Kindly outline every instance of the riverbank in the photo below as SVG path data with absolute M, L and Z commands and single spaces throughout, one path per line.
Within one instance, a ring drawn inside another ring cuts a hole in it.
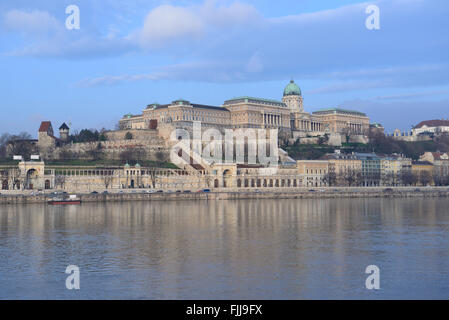
M 209 192 L 175 193 L 149 193 L 145 190 L 133 191 L 119 193 L 77 194 L 82 202 L 111 202 L 134 201 L 170 201 L 193 200 L 233 200 L 256 199 L 296 199 L 331 198 L 389 198 L 396 197 L 400 198 L 415 197 L 449 197 L 449 187 L 423 187 L 419 188 L 415 187 L 373 188 L 362 188 L 358 187 L 350 188 L 318 188 L 314 189 L 308 188 L 273 190 L 268 191 L 260 190 L 231 191 L 227 190 L 220 190 Z M 51 194 L 9 194 L 0 194 L 0 204 L 46 203 L 50 199 Z

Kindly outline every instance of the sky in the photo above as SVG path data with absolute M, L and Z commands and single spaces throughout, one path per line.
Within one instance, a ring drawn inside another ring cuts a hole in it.
M 284 88 L 292 78 L 301 87 L 305 110 L 310 112 L 325 108 L 338 107 L 366 112 L 372 122 L 379 122 L 390 132 L 397 128 L 407 130 L 423 120 L 449 118 L 449 2 L 445 0 L 383 0 L 375 1 L 339 0 L 192 0 L 166 1 L 144 0 L 0 0 L 0 132 L 16 133 L 26 131 L 36 137 L 40 121 L 51 120 L 55 129 L 66 121 L 74 131 L 85 128 L 112 129 L 125 113 L 139 114 L 150 103 L 167 103 L 182 98 L 196 103 L 220 106 L 225 100 L 242 95 L 281 100 Z M 66 29 L 66 8 L 70 5 L 78 6 L 80 14 L 79 29 Z M 371 15 L 365 11 L 370 4 L 379 7 L 380 30 L 369 30 L 364 23 Z

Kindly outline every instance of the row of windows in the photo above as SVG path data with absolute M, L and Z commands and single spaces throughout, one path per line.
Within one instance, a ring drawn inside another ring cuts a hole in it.
M 292 187 L 296 187 L 300 186 L 299 181 L 296 179 L 247 179 L 241 180 L 243 179 L 237 179 L 237 187 Z
M 325 169 L 306 169 L 306 173 L 309 174 L 314 174 L 312 173 L 319 174 L 317 173 L 322 174 L 328 173 L 327 172 L 327 170 Z

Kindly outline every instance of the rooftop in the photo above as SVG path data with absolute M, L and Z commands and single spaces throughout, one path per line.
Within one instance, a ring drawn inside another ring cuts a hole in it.
M 135 118 L 142 117 L 142 115 L 133 115 L 130 113 L 126 114 L 125 114 L 123 118 L 129 119 L 131 118 Z
M 340 113 L 351 114 L 362 116 L 366 116 L 366 114 L 362 112 L 351 110 L 344 109 L 340 108 L 327 108 L 325 109 L 321 109 L 317 111 L 314 111 L 313 114 L 336 114 Z
M 224 111 L 228 111 L 228 110 L 222 107 L 218 106 L 214 106 L 198 104 L 190 103 L 190 101 L 188 105 L 192 106 L 193 108 L 206 109 L 217 110 Z M 176 103 L 172 103 L 174 104 L 167 104 L 163 105 L 157 104 L 148 105 L 147 108 L 148 109 L 152 109 L 156 110 L 168 108 L 168 106 L 173 105 Z M 176 104 L 176 105 L 180 105 L 182 104 Z M 186 105 L 187 104 L 183 104 L 182 105 Z
M 357 159 L 364 160 L 379 160 L 381 157 L 378 155 L 374 153 L 354 153 Z
M 416 129 L 423 127 L 423 126 L 432 127 L 449 126 L 449 120 L 445 120 L 444 119 L 440 120 L 426 120 L 421 122 L 413 128 Z
M 69 130 L 69 127 L 65 124 L 67 123 L 63 123 L 59 128 L 59 130 Z
M 42 121 L 40 127 L 38 131 L 41 132 L 48 132 L 50 127 L 51 127 L 51 121 Z
M 277 100 L 260 98 L 248 96 L 243 96 L 241 97 L 237 97 L 225 101 L 224 104 L 225 105 L 235 104 L 244 102 L 245 103 L 255 103 L 266 104 L 275 105 L 283 107 L 287 106 L 282 102 Z
M 283 95 L 286 96 L 290 95 L 294 95 L 301 96 L 301 91 L 299 87 L 295 82 L 294 84 L 294 80 L 291 80 L 289 84 L 285 87 Z
M 208 109 L 224 111 L 230 111 L 225 108 L 217 106 L 204 105 L 198 104 L 193 104 L 191 105 L 195 108 Z
M 433 166 L 433 164 L 431 162 L 427 161 L 414 161 L 413 160 L 412 165 L 424 165 Z

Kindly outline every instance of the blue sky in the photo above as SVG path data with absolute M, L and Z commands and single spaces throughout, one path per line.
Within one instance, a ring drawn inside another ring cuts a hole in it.
M 228 98 L 245 95 L 276 99 L 281 99 L 284 86 L 293 78 L 301 86 L 306 111 L 338 106 L 366 112 L 373 122 L 380 122 L 391 132 L 394 128 L 407 129 L 424 119 L 449 118 L 449 2 L 445 0 L 383 0 L 378 1 L 334 0 L 330 1 L 304 0 L 240 0 L 161 1 L 145 0 L 60 0 L 14 1 L 0 0 L 0 78 L 1 102 L 0 133 L 27 131 L 35 136 L 41 120 L 51 120 L 56 128 L 63 122 L 71 123 L 73 129 L 112 127 L 126 113 L 140 113 L 144 106 L 152 102 L 167 103 L 180 97 L 201 104 L 221 105 Z M 368 30 L 365 26 L 366 6 L 376 4 L 380 10 L 380 30 Z M 80 8 L 80 30 L 67 30 L 65 8 L 73 3 Z

